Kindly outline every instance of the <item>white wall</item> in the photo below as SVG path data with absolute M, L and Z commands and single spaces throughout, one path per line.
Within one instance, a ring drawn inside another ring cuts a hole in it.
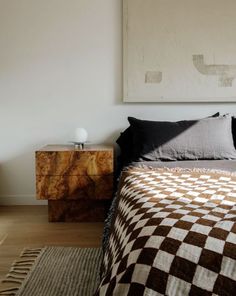
M 0 204 L 30 204 L 35 203 L 34 151 L 46 143 L 65 143 L 70 140 L 74 129 L 79 126 L 85 127 L 89 131 L 90 141 L 97 142 L 111 142 L 116 138 L 120 130 L 127 126 L 126 116 L 130 115 L 148 119 L 171 120 L 204 117 L 217 111 L 226 112 L 236 112 L 236 104 L 122 104 L 122 0 L 0 0 L 0 137 Z

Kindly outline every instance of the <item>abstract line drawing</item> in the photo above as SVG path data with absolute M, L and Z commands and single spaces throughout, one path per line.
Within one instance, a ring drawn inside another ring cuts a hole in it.
M 236 65 L 223 65 L 225 64 L 219 65 L 215 65 L 213 64 L 207 65 L 204 60 L 204 55 L 193 55 L 193 63 L 195 67 L 201 74 L 206 75 L 212 75 L 219 76 L 219 87 L 232 87 L 233 85 L 233 81 L 236 77 Z
M 145 83 L 151 83 L 155 84 L 154 83 L 158 84 L 162 82 L 162 72 L 156 71 L 147 71 L 145 75 Z

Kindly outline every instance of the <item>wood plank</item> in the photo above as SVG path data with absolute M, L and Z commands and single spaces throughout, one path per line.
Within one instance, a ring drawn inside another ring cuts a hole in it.
M 0 280 L 7 274 L 12 263 L 17 259 L 24 248 L 34 248 L 46 246 L 60 246 L 83 247 L 97 247 L 101 246 L 101 240 L 103 228 L 103 223 L 48 223 L 48 210 L 47 206 L 1 206 L 0 211 Z

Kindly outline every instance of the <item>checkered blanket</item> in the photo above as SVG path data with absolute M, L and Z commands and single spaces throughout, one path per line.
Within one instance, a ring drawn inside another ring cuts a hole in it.
M 123 173 L 120 182 L 117 207 L 114 217 L 108 246 L 104 256 L 102 272 L 102 279 L 96 295 L 108 296 L 115 295 L 123 296 L 130 295 L 138 296 L 171 295 L 175 296 L 194 295 L 236 295 L 236 176 L 221 172 L 205 171 L 196 171 L 176 169 L 165 169 L 131 168 Z

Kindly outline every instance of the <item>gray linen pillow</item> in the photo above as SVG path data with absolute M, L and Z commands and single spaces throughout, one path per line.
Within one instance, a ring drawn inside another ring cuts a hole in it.
M 162 160 L 187 160 L 210 159 L 236 159 L 236 151 L 233 143 L 232 130 L 232 118 L 226 115 L 213 118 L 207 118 L 193 121 L 165 122 L 150 121 L 140 120 L 130 117 L 128 119 L 132 128 L 135 160 L 145 160 L 149 161 Z

